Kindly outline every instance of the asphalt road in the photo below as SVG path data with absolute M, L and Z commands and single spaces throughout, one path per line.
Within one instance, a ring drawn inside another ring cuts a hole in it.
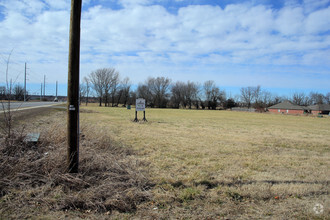
M 63 102 L 10 102 L 10 109 L 14 111 L 18 111 L 30 109 L 36 108 L 49 107 L 64 104 Z M 1 105 L 0 103 L 1 110 L 3 110 L 3 108 L 8 109 L 8 103 L 5 101 L 3 101 Z

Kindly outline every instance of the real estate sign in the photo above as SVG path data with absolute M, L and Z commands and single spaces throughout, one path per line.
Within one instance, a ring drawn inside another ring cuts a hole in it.
M 140 99 L 136 99 L 136 111 L 145 111 L 145 99 L 139 98 Z

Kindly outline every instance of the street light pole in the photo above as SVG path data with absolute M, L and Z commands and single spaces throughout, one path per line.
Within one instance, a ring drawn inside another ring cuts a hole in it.
M 82 0 L 71 0 L 70 32 L 69 47 L 68 77 L 68 100 L 67 104 L 68 112 L 67 110 L 68 116 L 67 131 L 68 137 L 67 166 L 68 164 L 67 171 L 71 173 L 78 173 L 79 157 L 79 97 L 79 72 L 80 50 L 80 32 L 81 10 Z

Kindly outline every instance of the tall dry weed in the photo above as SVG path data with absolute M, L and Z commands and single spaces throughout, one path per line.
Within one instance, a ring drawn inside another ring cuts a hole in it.
M 134 155 L 132 150 L 113 142 L 108 133 L 99 132 L 97 127 L 84 127 L 80 136 L 80 162 L 79 173 L 75 174 L 66 173 L 66 126 L 64 120 L 56 119 L 43 126 L 39 143 L 34 146 L 29 146 L 23 141 L 17 141 L 9 150 L 7 145 L 1 139 L 0 154 L 0 194 L 1 206 L 0 218 L 10 218 L 15 213 L 14 218 L 20 217 L 24 218 L 34 216 L 30 211 L 22 212 L 21 207 L 26 207 L 23 209 L 33 210 L 37 208 L 45 212 L 63 210 L 91 210 L 105 212 L 113 211 L 130 212 L 135 210 L 138 204 L 149 199 L 148 191 L 150 184 L 144 171 L 141 171 L 142 164 Z M 56 118 L 63 118 L 63 112 L 56 114 Z M 18 153 L 18 149 L 24 149 Z

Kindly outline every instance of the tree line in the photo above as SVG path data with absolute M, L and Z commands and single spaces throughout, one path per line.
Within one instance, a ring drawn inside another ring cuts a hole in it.
M 233 97 L 227 95 L 226 91 L 218 87 L 213 80 L 208 80 L 203 83 L 188 81 L 187 82 L 179 81 L 173 82 L 170 78 L 164 77 L 149 77 L 144 82 L 139 84 L 134 91 L 130 79 L 127 77 L 121 80 L 120 73 L 113 68 L 102 68 L 94 71 L 84 78 L 80 87 L 81 101 L 88 103 L 88 96 L 97 97 L 100 106 L 121 106 L 131 105 L 135 103 L 136 98 L 145 98 L 147 107 L 164 108 L 214 109 L 213 110 L 221 108 L 226 109 L 236 107 L 256 108 L 261 110 L 268 107 L 279 103 L 285 100 L 289 100 L 297 105 L 330 104 L 330 92 L 323 94 L 316 92 L 312 92 L 308 95 L 304 93 L 294 93 L 292 97 L 283 97 L 275 95 L 268 91 L 263 89 L 259 86 L 242 87 L 239 94 Z
M 148 107 L 162 108 L 215 109 L 221 108 L 226 109 L 236 107 L 240 107 L 253 108 L 262 110 L 268 107 L 279 103 L 285 100 L 289 100 L 293 103 L 298 105 L 305 106 L 317 104 L 330 104 L 330 92 L 324 94 L 316 92 L 307 93 L 294 93 L 291 97 L 279 96 L 261 88 L 261 86 L 256 86 L 242 87 L 239 94 L 232 96 L 227 94 L 225 90 L 219 88 L 213 80 L 208 80 L 203 83 L 188 81 L 187 82 L 179 81 L 173 82 L 170 78 L 164 77 L 149 77 L 144 82 L 139 84 L 136 89 L 132 89 L 132 84 L 128 76 L 122 79 L 119 72 L 113 68 L 101 68 L 92 72 L 86 77 L 84 77 L 80 86 L 80 101 L 87 103 L 93 100 L 98 99 L 99 106 L 123 106 L 135 104 L 136 98 L 144 98 Z M 10 99 L 22 101 L 24 98 L 24 88 L 21 84 L 12 85 L 9 93 L 4 86 L 0 87 L 0 100 L 8 99 L 8 93 Z M 30 95 L 27 93 L 27 100 Z
M 7 91 L 8 90 L 5 86 L 1 86 L 0 89 L 0 99 L 3 100 L 9 99 L 12 100 L 23 101 L 24 99 L 24 87 L 22 85 L 18 84 L 17 84 L 12 87 L 14 88 L 11 88 L 12 86 L 10 88 L 11 92 Z M 29 94 L 27 90 L 26 95 L 27 100 L 29 98 Z

